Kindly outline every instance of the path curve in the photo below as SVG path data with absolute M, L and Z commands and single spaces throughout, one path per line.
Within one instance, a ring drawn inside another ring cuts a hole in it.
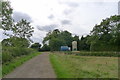
M 56 78 L 56 76 L 53 69 L 51 64 L 49 60 L 49 53 L 43 53 L 39 55 L 26 62 L 22 65 L 21 66 L 16 68 L 14 71 L 4 77 L 7 78 Z

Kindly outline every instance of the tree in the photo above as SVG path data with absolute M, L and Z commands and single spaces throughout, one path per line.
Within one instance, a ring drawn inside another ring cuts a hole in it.
M 57 38 L 59 36 L 60 32 L 58 29 L 56 29 L 52 31 L 47 33 L 47 34 L 43 41 L 43 44 L 47 41 L 53 38 Z
M 0 21 L 1 23 L 2 15 L 2 0 L 0 0 Z M 1 27 L 0 26 L 0 28 L 1 28 Z
M 46 44 L 44 44 L 42 48 L 39 49 L 39 51 L 50 51 L 50 46 Z
M 41 45 L 42 44 L 36 43 L 35 43 L 31 45 L 31 48 L 38 50 L 40 49 Z
M 114 15 L 116 16 L 112 16 L 109 18 L 104 19 L 99 25 L 95 25 L 92 31 L 91 32 L 91 38 L 89 38 L 89 41 L 91 41 L 91 50 L 103 50 L 107 51 L 111 50 L 116 51 L 119 49 L 120 45 L 120 15 Z
M 54 38 L 52 39 L 51 39 L 49 43 L 50 43 L 50 50 L 53 51 L 60 51 L 60 47 L 64 45 L 65 45 L 65 43 L 62 39 Z
M 11 38 L 5 39 L 2 41 L 2 47 L 23 47 L 21 48 L 25 47 L 27 47 L 25 48 L 29 47 L 30 44 L 28 40 L 24 38 L 13 37 L 9 37 Z
M 28 38 L 32 36 L 32 32 L 34 32 L 33 28 L 34 29 L 35 28 L 31 27 L 30 22 L 26 22 L 28 21 L 23 19 L 21 21 L 17 22 L 18 23 L 14 26 L 13 30 L 14 36 L 17 36 L 23 38 Z
M 33 28 L 34 29 L 35 28 L 31 27 L 30 22 L 26 22 L 28 21 L 23 19 L 15 24 L 14 20 L 12 18 L 13 9 L 12 8 L 9 1 L 2 1 L 2 29 L 4 30 L 4 34 L 7 36 L 12 37 L 18 37 L 25 38 L 31 41 L 30 38 L 32 36 L 32 32 L 34 32 Z M 8 33 L 6 32 L 9 31 L 13 34 Z
M 88 51 L 90 50 L 90 44 L 87 43 L 87 41 L 90 36 L 88 35 L 85 37 L 82 36 L 79 42 L 79 50 L 83 50 Z
M 13 12 L 13 9 L 12 9 L 9 1 L 2 1 L 2 28 L 5 32 L 4 32 L 5 35 L 10 36 L 10 35 L 6 33 L 6 31 L 8 31 L 12 30 L 13 24 L 13 20 L 11 16 Z
M 73 38 L 71 33 L 65 30 L 66 31 L 61 31 L 59 38 L 60 40 L 61 38 L 63 42 L 64 40 L 64 45 L 71 47 L 72 47 L 72 44 Z
M 73 40 L 72 35 L 70 32 L 66 31 L 60 31 L 57 29 L 53 30 L 53 31 L 48 33 L 44 39 L 43 42 L 44 45 L 48 40 L 49 42 L 50 50 L 55 51 L 59 51 L 61 46 L 67 46 L 71 47 L 72 45 L 71 44 Z

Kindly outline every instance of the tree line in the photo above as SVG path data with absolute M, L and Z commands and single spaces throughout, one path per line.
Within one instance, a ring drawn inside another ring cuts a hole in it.
M 110 18 L 103 19 L 101 23 L 98 25 L 96 24 L 93 28 L 89 35 L 85 36 L 83 36 L 80 38 L 81 37 L 76 35 L 74 36 L 71 35 L 73 34 L 67 31 L 61 31 L 57 29 L 56 29 L 50 32 L 49 31 L 43 41 L 43 47 L 38 50 L 49 51 L 59 51 L 61 46 L 68 46 L 72 48 L 72 41 L 77 41 L 78 45 L 77 46 L 79 51 L 120 51 L 120 15 L 113 15 L 115 16 L 110 16 Z
M 40 45 L 42 44 L 36 43 L 32 44 L 31 47 L 32 48 L 36 49 L 40 51 L 59 51 L 61 46 L 67 46 L 72 48 L 72 41 L 77 41 L 78 45 L 77 46 L 79 51 L 83 51 L 81 50 L 88 51 L 120 51 L 120 15 L 115 15 L 113 16 L 108 17 L 110 18 L 103 19 L 101 23 L 100 24 L 96 24 L 93 28 L 89 35 L 85 36 L 80 36 L 76 35 L 74 36 L 68 31 L 67 30 L 63 31 L 56 29 L 47 33 L 46 36 L 43 41 L 43 46 Z M 15 22 L 13 18 L 12 19 L 13 10 L 11 6 L 9 1 L 0 1 L 1 4 L 2 2 L 2 13 L 0 13 L 0 19 L 2 23 L 2 24 L 0 27 L 4 30 L 4 34 L 7 36 L 9 36 L 9 38 L 3 40 L 2 42 L 3 50 L 5 46 L 6 47 L 17 47 L 26 48 L 30 47 L 30 43 L 33 41 L 29 38 L 31 37 L 33 32 L 34 32 L 34 28 L 31 25 L 31 23 L 24 19 L 19 20 L 21 21 Z

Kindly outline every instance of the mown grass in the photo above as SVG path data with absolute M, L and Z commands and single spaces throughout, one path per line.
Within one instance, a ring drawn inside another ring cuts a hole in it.
M 29 60 L 34 57 L 42 53 L 38 52 L 36 53 L 32 53 L 28 55 L 23 55 L 25 56 L 18 57 L 9 62 L 2 65 L 2 77 L 3 77 L 12 71 L 17 67 L 24 63 L 25 61 Z
M 118 58 L 116 57 L 103 57 L 87 56 L 78 56 L 72 55 L 56 54 L 50 54 L 50 60 L 52 64 L 56 74 L 58 78 L 118 78 Z

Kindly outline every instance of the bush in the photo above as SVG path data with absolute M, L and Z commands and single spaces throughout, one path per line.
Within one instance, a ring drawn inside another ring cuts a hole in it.
M 111 57 L 120 57 L 120 52 L 65 52 L 65 54 L 73 54 L 83 56 L 105 56 L 108 57 L 106 56 Z
M 2 55 L 2 63 L 4 63 L 11 60 L 13 58 L 11 54 L 5 53 L 3 54 Z
M 13 58 L 22 56 L 23 55 L 28 55 L 28 54 L 36 52 L 34 49 L 28 48 L 14 47 L 3 47 L 2 50 L 2 63 L 5 63 L 11 61 Z
M 92 43 L 90 47 L 90 51 L 120 51 L 120 48 L 119 50 L 120 46 L 112 45 L 106 43 L 100 42 L 94 42 L 96 43 Z

